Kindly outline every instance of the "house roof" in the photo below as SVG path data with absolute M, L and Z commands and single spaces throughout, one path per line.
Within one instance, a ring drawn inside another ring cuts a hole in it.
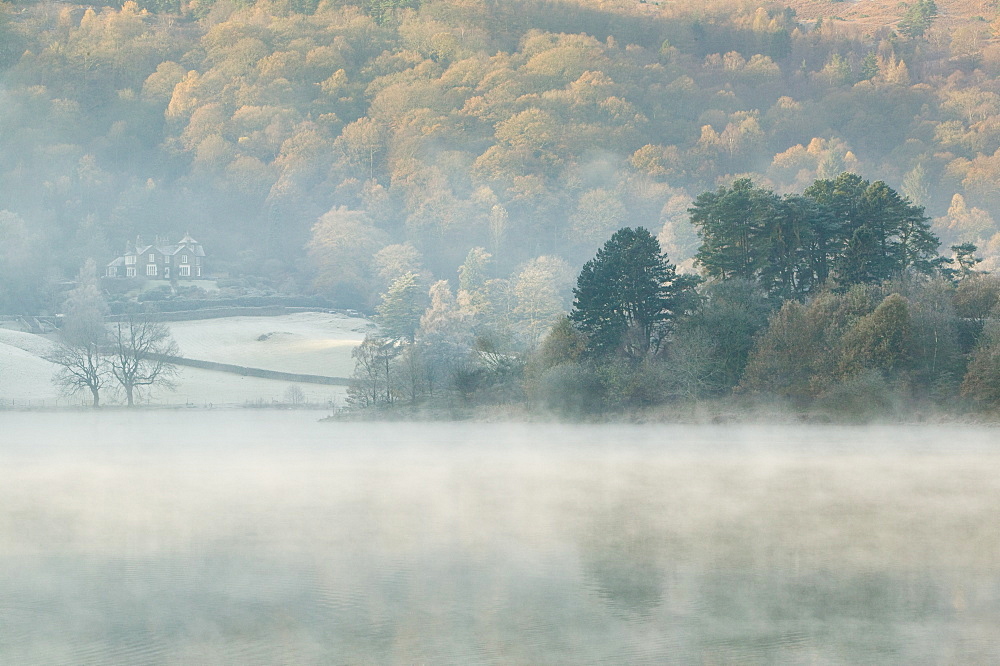
M 168 254 L 175 255 L 183 249 L 187 249 L 189 251 L 195 256 L 205 256 L 204 250 L 200 244 L 191 245 L 182 243 L 177 245 L 167 246 L 167 248 L 163 248 L 164 254 Z M 170 251 L 166 251 L 168 247 Z
M 185 236 L 186 239 L 190 239 L 190 242 L 184 242 L 184 238 L 180 243 L 175 244 L 157 245 L 147 245 L 141 249 L 137 249 L 136 254 L 139 255 L 155 251 L 163 255 L 174 256 L 183 249 L 187 249 L 195 256 L 206 256 L 203 248 L 200 243 L 189 238 L 191 236 Z
M 107 264 L 108 267 L 115 266 L 120 266 L 124 264 L 123 257 L 134 254 L 139 255 L 154 252 L 167 256 L 173 256 L 177 254 L 182 250 L 186 250 L 196 257 L 202 257 L 206 256 L 204 249 L 200 243 L 192 238 L 190 234 L 186 234 L 177 244 L 148 244 L 136 247 L 134 250 L 130 247 L 125 251 L 124 255 Z

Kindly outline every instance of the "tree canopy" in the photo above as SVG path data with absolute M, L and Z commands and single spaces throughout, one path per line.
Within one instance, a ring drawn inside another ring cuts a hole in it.
M 736 7 L 714 3 L 596 3 L 588 0 L 477 2 L 451 0 L 195 3 L 147 0 L 106 7 L 24 3 L 0 16 L 0 222 L 15 238 L 0 255 L 1 308 L 31 313 L 59 306 L 56 287 L 89 257 L 103 265 L 130 238 L 191 232 L 211 249 L 216 270 L 324 292 L 346 305 L 371 308 L 391 280 L 373 280 L 371 257 L 390 246 L 413 247 L 429 282 L 454 272 L 473 247 L 486 248 L 504 275 L 542 255 L 581 265 L 595 246 L 624 224 L 645 226 L 666 245 L 673 261 L 684 267 L 697 249 L 685 210 L 698 192 L 726 190 L 718 205 L 752 205 L 744 225 L 749 245 L 717 256 L 712 270 L 760 280 L 770 294 L 809 294 L 832 274 L 852 274 L 851 281 L 880 279 L 893 263 L 922 260 L 918 233 L 877 258 L 857 250 L 878 228 L 827 229 L 816 221 L 813 198 L 798 193 L 845 170 L 904 193 L 933 217 L 933 231 L 948 244 L 977 244 L 987 271 L 1000 262 L 1000 207 L 996 77 L 1000 61 L 987 36 L 990 16 L 963 17 L 953 8 L 926 26 L 923 40 L 894 37 L 898 15 L 869 30 L 813 20 L 815 8 Z M 914 0 L 904 12 L 934 17 L 934 3 Z M 775 237 L 769 257 L 752 247 L 762 233 Z M 851 250 L 838 266 L 829 261 L 849 243 Z M 746 175 L 756 188 L 729 185 Z M 949 206 L 958 194 L 965 211 Z
M 693 276 L 677 274 L 675 268 L 661 251 L 658 241 L 644 227 L 619 229 L 598 251 L 595 257 L 583 266 L 574 291 L 575 300 L 569 316 L 579 330 L 586 334 L 588 353 L 599 356 L 623 350 L 629 356 L 637 357 L 656 352 L 664 341 L 672 319 L 693 306 L 693 287 L 696 281 Z
M 881 181 L 872 183 L 857 175 L 845 172 L 833 179 L 817 180 L 801 194 L 781 197 L 745 178 L 696 198 L 689 212 L 703 242 L 695 257 L 708 276 L 721 279 L 739 278 L 756 281 L 771 295 L 782 298 L 800 298 L 822 287 L 830 278 L 843 288 L 865 283 L 873 284 L 910 272 L 930 274 L 939 266 L 938 241 L 922 208 L 911 203 Z

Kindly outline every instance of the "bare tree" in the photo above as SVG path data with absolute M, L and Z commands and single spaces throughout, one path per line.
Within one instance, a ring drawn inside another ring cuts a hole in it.
M 285 402 L 294 406 L 299 406 L 305 402 L 305 394 L 299 386 L 293 384 L 288 386 L 288 387 L 284 393 L 284 398 Z
M 399 354 L 400 349 L 397 341 L 370 334 L 365 337 L 361 345 L 352 351 L 352 356 L 355 360 L 355 368 L 348 390 L 348 402 L 353 406 L 362 408 L 390 404 L 394 401 L 393 387 L 390 381 L 390 371 L 393 359 Z
M 170 359 L 179 352 L 176 342 L 172 338 L 167 326 L 140 313 L 130 313 L 122 320 L 112 325 L 110 330 L 111 370 L 125 394 L 128 406 L 133 406 L 136 394 L 146 387 L 158 385 L 173 389 L 172 377 L 177 374 L 177 367 Z
M 88 389 L 92 396 L 92 405 L 96 408 L 100 406 L 100 390 L 105 387 L 110 379 L 110 361 L 99 344 L 93 342 L 86 344 L 61 344 L 44 356 L 46 360 L 60 366 L 53 378 L 53 382 L 65 393 L 69 395 Z

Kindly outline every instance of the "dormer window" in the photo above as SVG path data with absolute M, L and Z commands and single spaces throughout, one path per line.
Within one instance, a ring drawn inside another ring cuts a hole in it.
M 138 258 L 134 255 L 126 255 L 125 258 L 125 264 L 128 265 L 132 265 L 136 264 L 136 259 Z

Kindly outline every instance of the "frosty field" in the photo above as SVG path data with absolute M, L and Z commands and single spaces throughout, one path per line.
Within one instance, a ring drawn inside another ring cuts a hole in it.
M 188 358 L 287 372 L 342 377 L 349 377 L 353 369 L 352 351 L 374 327 L 366 320 L 333 313 L 307 312 L 277 317 L 235 317 L 170 323 L 171 331 L 181 350 L 181 355 Z
M 368 320 L 327 313 L 300 313 L 276 317 L 238 317 L 169 323 L 182 357 L 291 373 L 349 377 L 353 368 L 351 352 L 372 326 Z M 346 387 L 258 378 L 181 366 L 175 380 L 176 390 L 156 389 L 149 400 L 149 404 L 174 404 L 217 405 L 283 401 L 290 385 L 298 386 L 308 403 L 343 403 Z M 0 328 L 0 405 L 11 407 L 68 406 L 84 404 L 86 396 L 63 397 L 50 380 L 57 367 L 42 358 L 54 343 L 46 337 Z M 106 404 L 114 404 L 113 395 L 109 392 L 102 400 Z

